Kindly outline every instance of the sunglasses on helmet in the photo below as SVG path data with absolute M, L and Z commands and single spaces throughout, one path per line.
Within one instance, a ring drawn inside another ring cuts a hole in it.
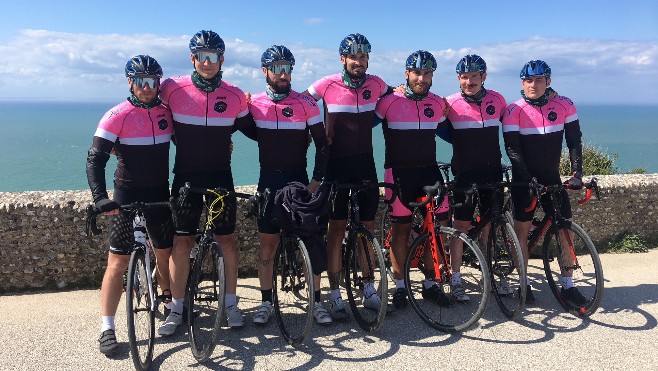
M 371 49 L 370 45 L 366 44 L 351 44 L 349 48 L 349 54 L 355 55 L 359 52 L 365 53 L 366 54 L 370 53 Z
M 159 78 L 151 77 L 135 77 L 131 79 L 134 84 L 139 88 L 143 88 L 143 87 L 147 86 L 152 89 L 158 87 L 160 84 L 160 80 Z
M 280 75 L 282 73 L 290 75 L 293 68 L 291 64 L 277 64 L 275 65 L 271 65 L 267 66 L 267 69 L 272 72 L 276 75 Z
M 220 60 L 221 54 L 217 53 L 218 52 L 204 51 L 198 51 L 194 53 L 193 54 L 196 60 L 204 64 L 207 58 L 211 63 L 216 63 Z

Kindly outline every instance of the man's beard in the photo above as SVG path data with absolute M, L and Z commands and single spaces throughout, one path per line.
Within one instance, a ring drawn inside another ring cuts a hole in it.
M 420 95 L 424 95 L 428 93 L 432 85 L 432 83 L 430 82 L 423 91 L 417 91 L 418 87 L 417 88 L 418 84 L 417 84 L 414 86 L 411 85 L 409 81 L 409 79 L 407 79 L 407 84 L 414 94 Z
M 347 67 L 347 64 L 344 64 L 344 69 L 347 75 L 353 80 L 359 80 L 363 79 L 366 74 L 367 68 L 368 67 L 364 67 L 362 72 L 356 73 L 358 74 L 351 73 Z
M 275 82 L 268 77 L 270 76 L 266 76 L 266 81 L 272 91 L 278 94 L 286 94 L 290 92 L 291 86 L 291 84 L 288 80 L 285 87 L 280 87 L 279 85 L 275 84 Z

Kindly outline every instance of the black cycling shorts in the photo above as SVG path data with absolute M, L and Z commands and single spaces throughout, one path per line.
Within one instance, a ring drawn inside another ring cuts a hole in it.
M 459 189 L 471 188 L 473 183 L 480 184 L 499 182 L 502 180 L 502 167 L 499 165 L 461 173 L 455 175 L 455 187 Z M 474 215 L 475 209 L 478 205 L 478 201 L 474 197 L 472 205 L 455 208 L 454 215 L 455 220 L 464 221 L 471 221 Z M 479 190 L 480 200 L 480 204 L 479 215 L 482 216 L 490 212 L 493 202 L 492 198 L 493 194 L 493 190 Z M 455 203 L 464 203 L 466 196 L 463 192 L 455 191 L 453 198 Z M 502 206 L 502 200 L 498 199 L 499 206 Z
M 372 154 L 361 154 L 359 155 L 336 158 L 330 158 L 327 165 L 325 180 L 329 182 L 348 183 L 358 183 L 367 180 L 373 182 L 378 182 L 374 159 Z M 362 221 L 373 221 L 377 212 L 379 200 L 379 188 L 372 188 L 360 192 L 358 196 L 358 201 L 360 212 L 360 217 Z M 348 217 L 349 201 L 349 190 L 345 189 L 341 189 L 336 193 L 331 210 L 330 218 L 336 220 L 346 220 Z
M 168 248 L 172 247 L 174 229 L 171 211 L 169 208 L 158 208 L 144 211 L 147 231 L 154 248 Z M 133 221 L 134 214 L 122 210 L 118 215 L 111 216 L 109 222 L 109 234 L 110 252 L 119 255 L 130 255 L 134 244 Z M 169 200 L 169 189 L 167 184 L 161 187 L 154 187 L 133 189 L 129 189 L 121 187 L 115 187 L 113 200 L 120 205 L 124 205 L 139 201 L 144 202 L 161 202 Z
M 266 201 L 263 215 L 258 218 L 258 229 L 260 233 L 275 234 L 280 232 L 280 227 L 276 225 L 272 224 L 271 217 L 276 192 L 291 182 L 296 181 L 304 184 L 308 184 L 308 176 L 305 170 L 303 171 L 280 171 L 262 170 L 261 169 L 257 191 L 262 192 L 267 188 L 270 190 L 269 197 Z
M 231 170 L 223 170 L 210 173 L 193 173 L 175 174 L 172 189 L 172 195 L 177 198 L 181 187 L 188 181 L 192 187 L 208 188 L 212 189 L 220 187 L 230 191 L 234 191 L 234 184 Z M 186 204 L 176 214 L 176 225 L 175 234 L 178 236 L 191 236 L 196 234 L 199 227 L 199 221 L 204 207 L 203 196 L 199 194 L 188 193 Z M 213 233 L 217 235 L 229 235 L 235 232 L 237 208 L 236 196 L 232 195 L 224 198 L 224 211 L 215 219 L 213 227 Z M 217 197 L 208 196 L 205 201 L 209 204 Z
M 529 194 L 528 189 L 520 188 L 512 188 L 512 199 L 514 211 L 514 219 L 521 222 L 527 222 L 532 220 L 537 206 L 530 211 L 525 211 L 525 208 L 529 206 L 532 199 Z M 566 190 L 562 190 L 558 196 L 559 209 L 562 216 L 567 219 L 572 218 L 572 212 L 568 195 Z M 543 194 L 540 198 L 543 210 L 549 215 L 553 215 L 554 211 L 549 194 Z
M 436 164 L 431 166 L 412 168 L 390 168 L 390 174 L 387 168 L 385 178 L 386 182 L 398 184 L 399 188 L 399 200 L 401 205 L 396 202 L 388 205 L 389 213 L 391 219 L 391 223 L 402 224 L 407 224 L 412 222 L 412 216 L 413 210 L 409 205 L 410 202 L 416 202 L 420 197 L 427 196 L 423 189 L 424 186 L 433 185 L 437 182 L 442 179 L 439 169 Z M 387 189 L 386 194 L 392 194 L 392 191 Z M 389 175 L 392 179 L 388 179 Z M 399 209 L 403 207 L 406 209 Z

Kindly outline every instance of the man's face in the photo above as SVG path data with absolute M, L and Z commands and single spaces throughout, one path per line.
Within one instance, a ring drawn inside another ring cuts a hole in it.
M 461 73 L 457 75 L 457 76 L 461 90 L 468 96 L 474 96 L 482 89 L 484 81 L 486 80 L 486 72 L 482 73 L 478 71 L 473 72 Z
M 128 78 L 128 83 L 133 93 L 137 99 L 141 102 L 145 104 L 149 104 L 157 97 L 158 93 L 158 86 L 152 87 L 148 84 L 144 84 L 141 88 L 132 79 Z
M 349 75 L 356 78 L 360 78 L 364 76 L 368 67 L 369 54 L 361 52 L 357 52 L 357 54 L 341 55 L 341 61 L 345 67 Z
M 198 56 L 203 57 L 203 54 L 197 52 L 190 55 L 192 61 L 196 72 L 204 79 L 209 80 L 215 77 L 219 73 L 222 64 L 224 60 L 224 56 L 217 53 L 210 53 L 212 54 L 220 56 L 216 63 L 211 62 L 211 58 L 204 58 L 203 60 L 199 60 Z
M 267 83 L 275 93 L 284 94 L 289 92 L 291 88 L 291 73 L 286 73 L 282 71 L 277 75 L 273 70 L 277 68 L 272 68 L 262 67 L 263 72 L 265 76 Z M 286 65 L 290 66 L 290 63 L 274 63 L 273 66 L 282 65 Z
M 532 77 L 523 78 L 521 82 L 525 96 L 530 99 L 537 99 L 543 96 L 548 86 L 550 86 L 550 79 L 543 76 L 536 76 Z
M 428 69 L 412 69 L 410 70 L 406 70 L 405 74 L 408 86 L 412 90 L 414 94 L 423 95 L 428 93 L 432 85 L 433 71 Z

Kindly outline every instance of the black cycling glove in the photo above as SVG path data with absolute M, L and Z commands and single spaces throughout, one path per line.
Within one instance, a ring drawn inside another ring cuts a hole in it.
M 96 209 L 101 211 L 102 212 L 108 212 L 119 208 L 120 206 L 113 200 L 107 199 L 106 197 L 95 202 L 95 207 Z

